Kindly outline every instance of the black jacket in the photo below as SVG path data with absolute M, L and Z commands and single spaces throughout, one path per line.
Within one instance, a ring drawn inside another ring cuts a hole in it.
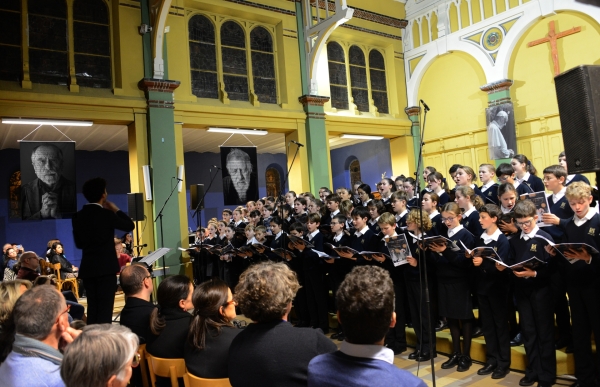
M 145 300 L 135 297 L 127 297 L 125 304 L 121 312 L 120 324 L 127 327 L 138 336 L 141 344 L 147 343 L 154 338 L 150 330 L 150 316 L 155 307 L 155 305 Z

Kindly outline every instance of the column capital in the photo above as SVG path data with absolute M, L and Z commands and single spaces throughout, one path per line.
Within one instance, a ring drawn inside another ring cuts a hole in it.
M 490 83 L 487 84 L 480 87 L 481 90 L 490 94 L 502 91 L 505 91 L 509 89 L 513 84 L 513 80 L 509 79 L 504 79 Z
M 175 89 L 177 89 L 180 85 L 180 81 L 167 80 L 147 78 L 144 78 L 138 82 L 138 88 L 146 92 L 152 91 L 153 92 L 166 92 L 173 93 Z
M 406 107 L 404 110 L 406 114 L 407 114 L 409 118 L 414 116 L 418 116 L 421 110 L 422 109 L 418 106 L 413 106 L 411 107 Z
M 330 97 L 325 96 L 309 95 L 304 95 L 300 97 L 299 98 L 299 102 L 300 102 L 305 106 L 322 106 L 330 100 Z

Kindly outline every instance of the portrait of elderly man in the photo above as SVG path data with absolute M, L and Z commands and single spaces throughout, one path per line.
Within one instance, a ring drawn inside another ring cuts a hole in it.
M 493 159 L 503 159 L 512 157 L 515 153 L 514 151 L 515 145 L 513 141 L 509 141 L 511 146 L 510 149 L 507 145 L 507 137 L 511 129 L 514 133 L 514 128 L 510 125 L 509 114 L 510 113 L 503 110 L 499 110 L 491 122 L 488 122 L 488 143 L 490 158 Z
M 224 163 L 227 174 L 223 179 L 224 205 L 240 204 L 244 204 L 248 201 L 258 199 L 258 178 L 254 166 L 256 163 L 256 152 L 255 148 L 250 148 L 254 153 L 254 165 L 248 152 L 238 148 L 230 148 L 229 152 L 226 157 Z M 226 150 L 222 148 L 222 152 Z
M 62 150 L 57 146 L 51 143 L 45 143 L 33 147 L 31 154 L 31 161 L 36 177 L 29 181 L 24 170 L 23 183 L 21 190 L 21 213 L 23 219 L 46 219 L 61 218 L 65 214 L 76 212 L 76 190 L 74 182 L 66 178 L 63 174 L 64 159 Z M 23 165 L 23 156 L 20 161 Z M 22 170 L 27 169 L 22 166 Z

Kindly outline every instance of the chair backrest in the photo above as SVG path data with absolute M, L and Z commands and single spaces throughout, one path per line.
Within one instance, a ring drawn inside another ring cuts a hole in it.
M 229 378 L 215 379 L 210 379 L 200 378 L 191 374 L 186 369 L 186 373 L 184 375 L 184 386 L 187 387 L 231 387 L 230 383 Z
M 53 268 L 51 264 L 43 258 L 40 258 L 39 260 L 40 266 L 40 270 L 42 274 L 43 275 L 47 275 L 53 273 Z
M 185 363 L 184 359 L 171 359 L 157 358 L 146 352 L 146 356 L 148 363 L 152 385 L 154 387 L 156 384 L 156 376 L 165 377 L 170 378 L 172 387 L 178 387 L 178 378 L 182 378 L 186 372 Z
M 61 264 L 59 263 L 55 263 L 53 264 L 51 263 L 49 264 L 52 269 L 57 277 L 57 280 L 60 281 L 62 280 L 60 274 Z
M 146 344 L 141 344 L 140 346 L 139 344 L 138 352 L 140 356 L 140 369 L 142 377 L 142 383 L 143 387 L 149 387 L 148 376 L 147 357 L 146 348 Z

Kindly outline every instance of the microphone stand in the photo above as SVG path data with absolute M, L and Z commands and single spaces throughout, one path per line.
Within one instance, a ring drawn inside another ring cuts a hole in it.
M 179 179 L 176 180 L 178 180 L 177 184 L 175 184 L 170 194 L 164 203 L 162 207 L 154 221 L 156 224 L 156 221 L 160 219 L 159 225 L 160 223 L 161 237 L 161 247 L 165 247 L 164 244 L 164 233 L 162 219 L 163 221 L 163 212 L 165 208 L 167 203 L 168 203 L 174 192 L 177 188 L 178 187 Z M 162 258 L 163 272 L 163 276 L 166 276 L 165 256 L 163 254 Z
M 436 387 L 435 369 L 432 343 L 434 339 L 433 330 L 433 326 L 431 318 L 431 306 L 428 281 L 426 257 L 422 248 L 419 248 L 419 259 L 422 264 L 418 266 L 423 274 L 425 285 L 425 301 L 427 309 L 427 314 L 429 326 L 428 332 L 429 334 L 429 347 L 432 381 L 433 387 Z M 423 140 L 425 131 L 427 113 L 429 109 L 427 105 L 421 101 L 424 107 L 424 115 L 423 124 L 420 132 L 419 145 L 419 152 L 417 162 L 417 168 L 415 173 L 416 181 L 416 192 L 421 193 L 421 187 L 420 171 L 422 167 L 422 159 L 423 147 L 425 144 Z M 419 205 L 418 211 L 419 211 L 420 224 L 423 225 L 423 212 L 422 205 Z M 423 238 L 424 230 L 421 229 L 421 241 Z

